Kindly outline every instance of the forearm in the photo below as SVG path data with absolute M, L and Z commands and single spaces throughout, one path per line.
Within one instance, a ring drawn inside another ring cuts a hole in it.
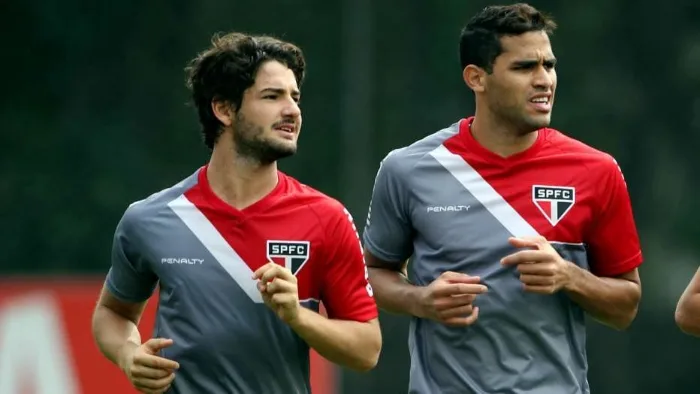
M 681 330 L 686 333 L 695 336 L 700 336 L 700 269 L 698 269 L 679 299 L 675 314 L 675 320 Z
M 622 330 L 628 327 L 636 316 L 641 295 L 641 288 L 639 283 L 623 278 L 615 278 L 599 277 L 570 263 L 572 267 L 572 277 L 570 283 L 564 289 L 571 299 L 578 304 L 596 320 L 615 329 Z
M 360 371 L 366 371 L 372 369 L 377 363 L 382 344 L 380 328 L 376 322 L 366 322 L 348 321 L 329 319 L 308 309 L 302 307 L 297 318 L 288 325 L 312 348 L 322 356 L 330 361 L 348 368 Z
M 122 368 L 122 362 L 124 353 L 134 349 L 141 345 L 141 338 L 136 324 L 132 321 L 123 317 L 105 306 L 98 306 L 95 311 L 92 321 L 92 333 L 99 349 L 103 355 L 116 365 Z
M 374 290 L 374 296 L 378 306 L 382 309 L 392 313 L 418 316 L 417 306 L 419 305 L 419 294 L 420 288 L 410 283 L 404 274 L 398 271 L 389 269 L 379 268 L 369 268 L 369 280 Z
M 681 298 L 675 313 L 675 319 L 680 329 L 687 334 L 700 337 L 700 294 L 684 294 Z

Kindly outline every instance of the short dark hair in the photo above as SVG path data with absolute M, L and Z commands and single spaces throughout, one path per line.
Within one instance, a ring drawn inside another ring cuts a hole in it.
M 522 3 L 518 4 L 489 6 L 483 9 L 471 18 L 461 32 L 459 48 L 461 65 L 463 70 L 468 64 L 473 64 L 484 69 L 491 74 L 495 59 L 502 53 L 501 36 L 517 36 L 528 32 L 543 31 L 551 35 L 557 27 L 553 19 L 528 4 Z
M 301 87 L 305 72 L 305 61 L 302 50 L 295 45 L 270 36 L 254 36 L 236 32 L 232 32 L 225 35 L 215 34 L 211 41 L 211 47 L 198 54 L 186 67 L 187 79 L 186 85 L 190 89 L 192 101 L 197 110 L 205 145 L 211 150 L 222 132 L 222 124 L 213 113 L 211 104 L 213 100 L 230 102 L 236 109 L 240 108 L 245 90 L 253 85 L 260 66 L 267 61 L 274 60 L 284 64 L 293 71 L 297 84 Z

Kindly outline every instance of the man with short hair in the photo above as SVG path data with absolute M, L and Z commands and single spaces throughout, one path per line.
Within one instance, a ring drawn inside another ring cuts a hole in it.
M 460 50 L 463 81 L 475 93 L 476 113 L 406 147 L 394 150 L 384 159 L 377 174 L 364 235 L 365 256 L 378 305 L 385 310 L 412 316 L 409 341 L 411 358 L 410 393 L 500 393 L 575 394 L 588 392 L 584 312 L 612 327 L 624 330 L 636 316 L 641 290 L 638 270 L 642 256 L 626 185 L 618 165 L 612 157 L 571 138 L 549 127 L 557 80 L 555 69 L 556 61 L 549 38 L 556 26 L 553 20 L 527 4 L 485 7 L 468 22 L 461 35 Z

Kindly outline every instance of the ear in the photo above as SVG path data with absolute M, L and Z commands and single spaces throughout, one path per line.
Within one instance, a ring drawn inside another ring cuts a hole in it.
M 466 85 L 477 94 L 485 90 L 486 80 L 486 71 L 479 67 L 470 64 L 465 67 L 463 71 L 463 79 Z
M 212 111 L 214 115 L 223 125 L 227 127 L 232 125 L 235 113 L 232 105 L 227 101 L 225 101 L 214 99 L 211 104 Z

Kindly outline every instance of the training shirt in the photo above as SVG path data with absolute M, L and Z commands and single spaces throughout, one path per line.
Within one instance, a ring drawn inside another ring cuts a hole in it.
M 114 237 L 111 266 L 106 281 L 107 289 L 118 299 L 129 302 L 147 301 L 158 284 L 159 303 L 153 337 L 172 338 L 175 344 L 163 350 L 162 356 L 180 363 L 170 393 L 309 393 L 309 346 L 265 305 L 251 274 L 270 260 L 289 268 L 297 277 L 300 302 L 303 306 L 318 312 L 321 301 L 330 319 L 368 321 L 377 317 L 377 311 L 367 279 L 360 240 L 351 216 L 341 203 L 279 172 L 278 183 L 272 192 L 256 203 L 242 210 L 234 209 L 214 194 L 208 183 L 205 166 L 178 184 L 129 206 L 118 224 Z
M 376 178 L 363 239 L 365 249 L 380 259 L 402 265 L 411 257 L 409 276 L 418 286 L 428 285 L 445 271 L 454 271 L 480 277 L 490 291 L 476 297 L 474 304 L 480 308 L 478 321 L 468 327 L 449 327 L 434 321 L 413 317 L 410 325 L 409 346 L 411 360 L 410 393 L 432 394 L 437 393 L 536 393 L 541 394 L 588 393 L 584 311 L 563 292 L 552 295 L 542 295 L 524 292 L 516 268 L 500 265 L 501 258 L 518 251 L 506 242 L 510 236 L 544 236 L 565 259 L 599 276 L 615 276 L 632 270 L 641 264 L 642 256 L 627 189 L 620 169 L 612 157 L 550 128 L 539 129 L 536 141 L 528 150 L 504 159 L 485 149 L 473 137 L 470 130 L 471 117 L 454 124 L 406 147 L 392 151 L 382 162 Z

